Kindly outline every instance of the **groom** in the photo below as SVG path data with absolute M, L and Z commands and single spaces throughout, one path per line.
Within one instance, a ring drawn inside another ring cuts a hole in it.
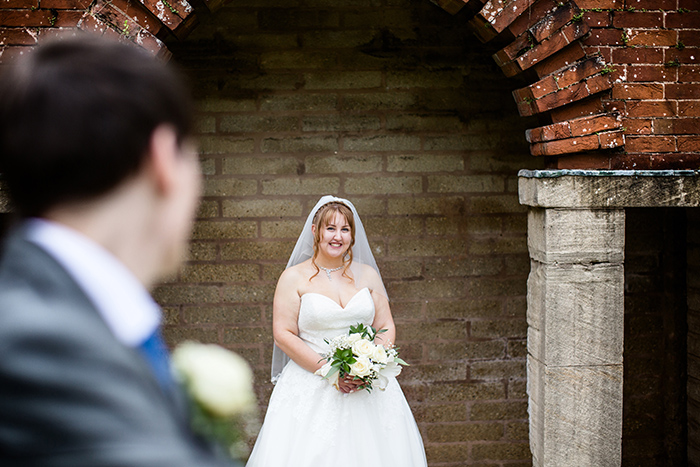
M 18 221 L 4 242 L 0 262 L 0 466 L 116 466 L 209 467 L 230 465 L 190 430 L 186 403 L 171 373 L 159 331 L 161 312 L 147 291 L 158 281 L 175 272 L 185 251 L 201 185 L 198 157 L 189 136 L 191 110 L 181 81 L 168 69 L 136 47 L 85 35 L 39 46 L 7 70 L 0 84 L 0 171 Z

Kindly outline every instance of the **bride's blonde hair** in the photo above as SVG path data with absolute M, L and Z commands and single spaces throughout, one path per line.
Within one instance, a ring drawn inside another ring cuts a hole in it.
M 321 272 L 315 261 L 319 252 L 318 246 L 320 242 L 321 228 L 327 226 L 337 212 L 344 216 L 350 228 L 351 234 L 351 241 L 350 245 L 342 258 L 344 267 L 342 275 L 352 280 L 347 274 L 347 270 L 351 265 L 353 258 L 352 248 L 355 243 L 355 223 L 353 214 L 351 209 L 341 202 L 333 201 L 322 206 L 316 213 L 313 220 L 314 230 L 313 255 L 311 261 L 316 271 L 309 279 L 309 281 Z

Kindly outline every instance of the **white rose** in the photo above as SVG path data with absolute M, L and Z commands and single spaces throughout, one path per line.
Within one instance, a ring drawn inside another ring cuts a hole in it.
M 365 357 L 369 358 L 373 354 L 375 349 L 375 345 L 367 339 L 360 339 L 355 342 L 352 346 L 353 353 L 359 357 Z
M 373 362 L 378 363 L 384 364 L 388 362 L 388 357 L 387 353 L 385 349 L 382 345 L 376 345 L 374 350 L 370 358 L 371 358 Z
M 356 342 L 362 338 L 360 333 L 353 333 L 348 336 L 347 337 L 348 342 L 351 344 L 355 343 Z
M 350 370 L 350 375 L 354 376 L 363 377 L 367 376 L 371 373 L 372 369 L 372 364 L 369 359 L 370 358 L 364 357 L 359 357 L 354 364 L 350 366 L 351 372 Z
M 253 373 L 246 361 L 238 355 L 219 346 L 210 344 L 203 344 L 187 341 L 178 346 L 173 353 L 172 359 L 174 368 L 188 389 L 194 399 L 214 415 L 222 417 L 229 417 L 252 409 L 255 405 L 256 401 L 253 389 Z

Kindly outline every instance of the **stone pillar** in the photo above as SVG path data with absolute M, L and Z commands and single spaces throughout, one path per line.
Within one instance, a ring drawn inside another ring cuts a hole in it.
M 669 171 L 598 171 L 560 170 L 528 171 L 519 172 L 519 196 L 521 204 L 529 206 L 528 241 L 532 267 L 528 283 L 528 381 L 530 424 L 530 441 L 534 466 L 619 466 L 621 461 L 623 371 L 622 364 L 624 329 L 624 279 L 623 272 L 625 207 L 700 207 L 700 172 L 691 170 Z M 697 295 L 689 290 L 688 299 L 691 310 L 699 309 Z M 689 273 L 689 289 L 700 288 L 697 276 Z M 688 394 L 693 402 L 694 392 L 700 394 L 700 385 L 688 384 Z M 696 352 L 700 346 L 694 339 L 688 345 L 689 353 Z M 694 369 L 689 356 L 690 374 L 700 378 L 700 370 Z M 689 319 L 692 337 L 700 328 Z
M 623 309 L 624 278 L 623 271 L 624 239 L 624 209 L 546 209 L 534 207 L 528 213 L 528 243 L 531 261 L 531 271 L 528 282 L 528 382 L 530 421 L 530 441 L 534 466 L 619 466 L 621 458 L 623 371 L 622 361 L 624 322 Z

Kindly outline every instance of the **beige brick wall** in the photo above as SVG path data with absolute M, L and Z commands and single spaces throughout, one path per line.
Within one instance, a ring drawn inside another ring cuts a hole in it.
M 176 278 L 155 292 L 167 315 L 167 337 L 171 345 L 187 338 L 220 343 L 242 354 L 254 367 L 262 412 L 270 394 L 271 306 L 274 288 L 308 212 L 322 194 L 335 194 L 351 199 L 359 209 L 386 283 L 398 329 L 398 342 L 410 365 L 399 378 L 422 432 L 431 466 L 476 465 L 529 465 L 525 381 L 526 330 L 525 293 L 529 266 L 526 242 L 526 211 L 517 201 L 517 169 L 541 167 L 541 161 L 531 157 L 523 134 L 535 122 L 519 117 L 509 92 L 520 84 L 505 79 L 482 44 L 476 42 L 460 21 L 424 0 L 356 0 L 344 6 L 335 1 L 288 1 L 239 0 L 204 18 L 186 41 L 168 41 L 174 59 L 192 78 L 198 105 L 198 133 L 207 183 L 191 246 L 191 259 Z

